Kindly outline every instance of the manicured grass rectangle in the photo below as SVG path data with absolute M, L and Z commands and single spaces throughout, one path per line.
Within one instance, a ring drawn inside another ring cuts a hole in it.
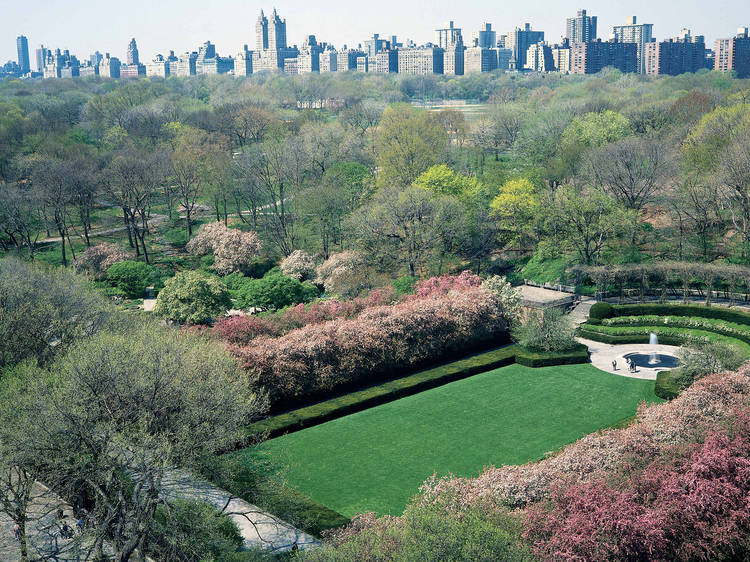
M 287 466 L 284 475 L 287 482 L 305 495 L 347 516 L 366 511 L 399 514 L 424 480 L 434 473 L 474 476 L 486 465 L 518 464 L 537 459 L 591 432 L 633 415 L 640 401 L 658 401 L 653 393 L 654 383 L 607 374 L 589 365 L 572 365 L 531 369 L 517 364 L 487 372 L 268 441 L 259 446 L 260 451 L 273 454 Z M 257 452 L 251 448 L 238 453 L 250 457 Z

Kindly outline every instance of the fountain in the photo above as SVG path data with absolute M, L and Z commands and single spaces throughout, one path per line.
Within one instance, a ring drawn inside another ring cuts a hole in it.
M 656 365 L 659 361 L 658 355 L 656 350 L 653 350 L 649 362 L 650 365 Z M 658 345 L 658 335 L 652 332 L 650 335 L 649 345 L 653 346 Z
M 655 348 L 649 353 L 631 353 L 624 356 L 625 358 L 639 367 L 655 369 L 669 369 L 679 367 L 679 359 L 671 354 L 665 353 L 658 353 L 656 347 L 659 343 L 657 334 L 650 332 L 649 345 Z

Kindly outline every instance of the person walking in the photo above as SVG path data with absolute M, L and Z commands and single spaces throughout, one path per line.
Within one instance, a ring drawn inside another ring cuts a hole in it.
M 19 541 L 20 541 L 20 526 L 16 523 L 15 523 L 12 529 L 13 536 L 14 540 Z
M 617 371 L 617 363 L 616 359 L 612 361 L 612 366 L 613 370 Z

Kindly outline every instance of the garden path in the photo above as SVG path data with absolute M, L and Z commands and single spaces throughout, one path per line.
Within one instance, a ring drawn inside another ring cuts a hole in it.
M 299 550 L 319 546 L 319 540 L 276 517 L 214 485 L 184 470 L 173 469 L 166 472 L 162 482 L 166 497 L 174 497 L 197 499 L 208 503 L 227 514 L 237 525 L 244 539 L 244 547 L 261 547 L 270 549 L 276 552 L 286 552 L 294 549 L 295 544 Z
M 624 355 L 632 353 L 645 353 L 649 354 L 654 352 L 675 355 L 679 348 L 675 346 L 663 345 L 638 344 L 613 345 L 577 337 L 578 342 L 585 344 L 589 348 L 591 362 L 594 366 L 603 371 L 625 377 L 650 380 L 656 380 L 658 372 L 666 369 L 656 369 L 639 367 L 635 374 L 628 371 Z M 613 359 L 617 364 L 617 369 L 613 368 L 612 363 Z

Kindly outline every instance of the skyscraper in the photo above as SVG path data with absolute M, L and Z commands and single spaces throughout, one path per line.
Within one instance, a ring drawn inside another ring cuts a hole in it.
M 577 17 L 566 19 L 566 37 L 571 43 L 578 42 L 587 42 L 596 40 L 597 36 L 597 16 L 588 16 L 586 10 L 585 9 L 577 11 Z
M 287 49 L 286 20 L 281 20 L 275 9 L 274 9 L 268 30 L 268 49 L 277 51 Z
M 750 33 L 747 27 L 739 28 L 735 37 L 727 39 L 719 39 L 716 41 L 715 62 L 715 70 L 720 71 L 735 71 L 738 78 L 745 78 L 750 77 Z
M 29 54 L 28 41 L 25 36 L 22 35 L 17 37 L 17 42 L 18 64 L 20 68 L 22 74 L 27 74 L 30 70 L 30 61 Z
M 139 65 L 139 55 L 137 47 L 135 38 L 132 38 L 128 46 L 127 50 L 126 61 L 127 65 Z
M 523 28 L 517 28 L 508 34 L 506 46 L 512 50 L 512 58 L 511 65 L 515 65 L 515 69 L 519 70 L 524 68 L 526 63 L 526 56 L 529 46 L 544 41 L 544 32 L 532 30 L 530 24 L 526 23 Z
M 38 49 L 36 49 L 36 57 L 37 71 L 42 74 L 48 54 L 48 49 L 45 48 L 44 45 L 40 45 Z
M 653 41 L 653 24 L 637 24 L 637 17 L 633 15 L 625 25 L 618 26 L 614 26 L 613 35 L 615 42 L 620 43 L 635 43 L 637 46 L 636 52 L 637 56 L 637 73 L 645 74 L 645 54 L 646 44 Z
M 261 51 L 269 49 L 268 34 L 268 29 L 269 27 L 268 20 L 265 16 L 263 10 L 261 10 L 260 15 L 256 24 L 256 39 L 257 51 Z
M 454 21 L 450 21 L 445 23 L 444 27 L 436 30 L 435 38 L 438 46 L 444 49 L 453 48 L 459 44 L 463 44 L 462 33 L 461 29 L 454 27 Z
M 490 23 L 485 23 L 484 28 L 477 32 L 474 32 L 472 36 L 472 44 L 475 46 L 486 49 L 494 49 L 497 45 L 496 32 L 492 30 L 492 27 Z

